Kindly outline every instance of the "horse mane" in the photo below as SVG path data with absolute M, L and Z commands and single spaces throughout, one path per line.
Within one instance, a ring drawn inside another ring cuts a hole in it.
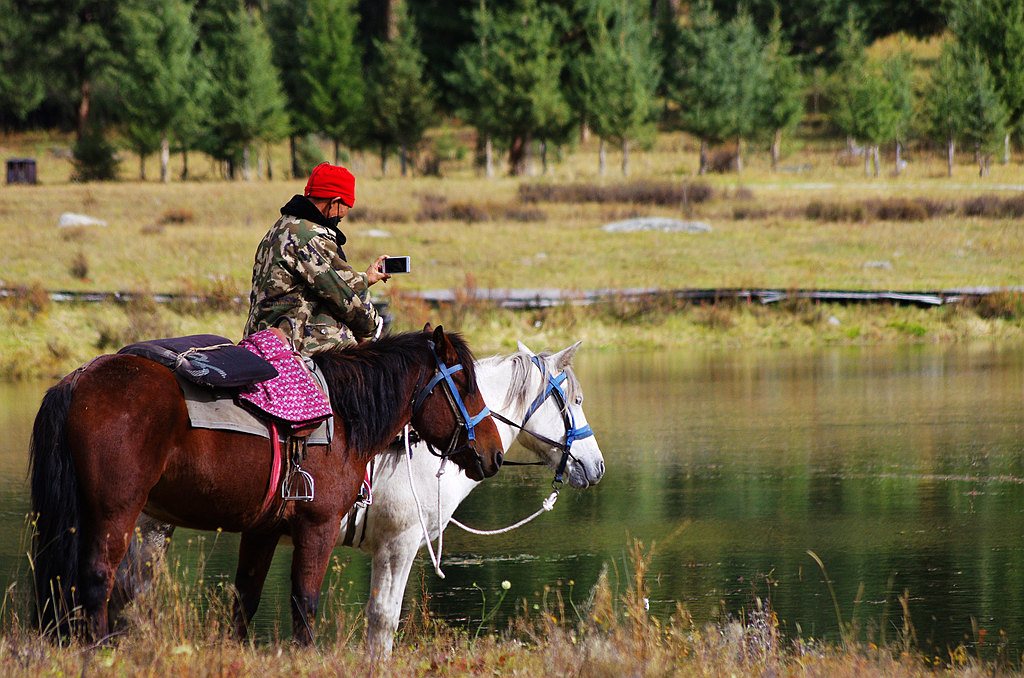
M 428 345 L 431 335 L 423 331 L 383 335 L 379 340 L 325 350 L 314 355 L 313 359 L 323 372 L 329 388 L 332 411 L 344 422 L 348 444 L 363 453 L 375 453 L 389 444 L 393 425 L 404 408 L 415 395 L 403 392 L 409 371 L 422 369 L 425 373 L 424 386 L 436 366 Z M 455 350 L 469 383 L 469 395 L 477 389 L 474 356 L 463 338 L 457 333 L 445 333 Z
M 519 351 L 502 359 L 512 361 L 512 376 L 506 395 L 504 407 L 509 407 L 515 403 L 523 403 L 532 402 L 534 395 L 526 391 L 529 380 L 529 375 L 534 367 L 529 353 Z M 567 377 L 561 386 L 566 394 L 566 407 L 575 402 L 582 390 L 580 384 L 570 364 L 563 369 Z M 541 363 L 542 377 L 545 385 L 548 377 L 547 360 L 553 354 L 547 350 L 536 354 Z

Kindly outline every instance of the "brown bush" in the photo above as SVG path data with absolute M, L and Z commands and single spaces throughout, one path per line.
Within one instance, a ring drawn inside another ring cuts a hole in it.
M 882 201 L 875 201 L 869 204 L 869 212 L 878 219 L 890 221 L 921 221 L 928 218 L 928 211 L 924 205 L 914 200 L 903 198 L 895 198 Z
M 692 184 L 667 182 L 638 181 L 629 183 L 603 186 L 594 184 L 521 184 L 519 188 L 519 199 L 525 203 L 551 202 L 566 203 L 635 203 L 668 206 L 678 206 L 705 202 L 711 199 L 713 192 L 711 187 L 705 184 Z
M 166 211 L 162 216 L 159 223 L 164 224 L 183 224 L 188 223 L 194 220 L 194 214 L 191 209 L 179 208 L 173 208 Z
M 808 219 L 831 222 L 838 222 L 861 221 L 868 215 L 863 205 L 857 204 L 826 203 L 811 201 L 805 209 L 805 215 Z

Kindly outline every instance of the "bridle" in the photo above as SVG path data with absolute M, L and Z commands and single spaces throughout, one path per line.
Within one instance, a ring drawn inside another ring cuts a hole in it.
M 574 417 L 568 405 L 568 398 L 562 386 L 567 378 L 565 371 L 554 377 L 545 370 L 537 356 L 530 356 L 531 360 L 547 379 L 544 391 L 537 396 L 528 408 L 521 425 L 516 423 L 497 412 L 491 412 L 492 417 L 527 433 L 543 443 L 562 451 L 562 455 L 552 482 L 553 489 L 559 490 L 563 484 L 563 477 L 570 456 L 577 461 L 571 454 L 571 448 L 574 442 L 595 435 L 589 424 L 580 429 L 576 427 Z M 532 416 L 548 398 L 553 396 L 560 411 L 565 429 L 565 442 L 559 442 L 527 428 L 526 425 Z M 518 462 L 504 461 L 505 465 L 542 465 L 544 462 Z
M 463 369 L 460 363 L 448 367 L 437 353 L 433 340 L 428 340 L 428 345 L 436 363 L 435 372 L 432 378 L 417 394 L 413 400 L 413 417 L 436 386 L 440 384 L 457 422 L 458 426 L 453 432 L 446 452 L 440 453 L 428 442 L 428 449 L 437 456 L 446 459 L 455 454 L 458 448 L 458 439 L 462 429 L 466 430 L 469 447 L 475 451 L 475 427 L 491 413 L 486 404 L 476 416 L 470 416 L 451 375 Z

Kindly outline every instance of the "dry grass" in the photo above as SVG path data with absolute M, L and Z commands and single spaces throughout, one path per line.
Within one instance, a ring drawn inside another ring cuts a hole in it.
M 4 608 L 6 616 L 0 638 L 0 665 L 10 678 L 65 675 L 131 676 L 275 676 L 362 675 L 383 677 L 517 675 L 540 676 L 707 676 L 712 678 L 745 675 L 896 677 L 936 676 L 1019 675 L 1006 661 L 973 659 L 962 647 L 951 649 L 947 657 L 924 657 L 908 649 L 902 638 L 883 648 L 850 635 L 839 645 L 804 637 L 786 640 L 780 622 L 767 601 L 754 597 L 746 615 L 698 625 L 682 606 L 668 619 L 660 619 L 647 612 L 648 565 L 653 550 L 634 540 L 629 549 L 629 561 L 623 577 L 625 590 L 616 590 L 605 571 L 585 600 L 575 601 L 561 586 L 547 587 L 539 604 L 515 603 L 518 611 L 504 630 L 480 634 L 447 625 L 431 617 L 428 606 L 421 603 L 409 614 L 391 659 L 377 662 L 361 648 L 363 617 L 344 603 L 344 566 L 334 563 L 318 621 L 318 647 L 303 649 L 279 638 L 241 645 L 227 636 L 230 588 L 204 581 L 202 556 L 198 559 L 195 572 L 183 572 L 179 563 L 162 571 L 153 590 L 127 610 L 120 632 L 102 646 L 86 646 L 76 640 L 47 641 L 22 624 L 16 588 L 7 589 Z M 913 633 L 906 622 L 899 635 Z

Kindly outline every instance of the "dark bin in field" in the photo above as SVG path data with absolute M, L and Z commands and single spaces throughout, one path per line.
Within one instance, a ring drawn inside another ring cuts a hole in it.
M 37 183 L 36 176 L 36 162 L 34 158 L 13 158 L 7 160 L 6 169 L 6 180 L 7 184 L 33 184 Z

